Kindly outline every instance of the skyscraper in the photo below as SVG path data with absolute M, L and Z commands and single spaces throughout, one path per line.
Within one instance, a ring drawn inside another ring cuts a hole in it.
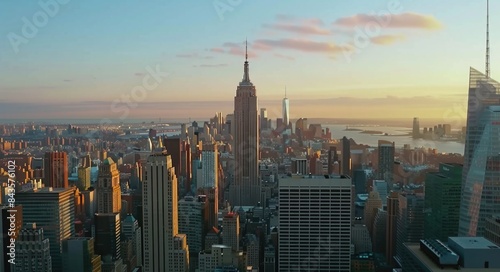
M 62 188 L 68 188 L 68 161 L 66 152 L 47 152 L 44 156 L 44 178 L 43 182 L 45 187 Z
M 231 247 L 233 251 L 239 251 L 240 230 L 239 219 L 239 214 L 235 212 L 231 212 L 224 216 L 223 221 L 223 231 L 222 235 L 223 239 L 223 244 Z
M 52 259 L 50 255 L 50 248 L 49 239 L 45 237 L 43 229 L 37 227 L 35 223 L 27 223 L 25 227 L 20 231 L 18 239 L 16 243 L 16 260 L 15 271 L 24 272 L 29 272 L 33 271 L 42 272 L 52 272 Z
M 207 188 L 218 187 L 218 165 L 219 167 L 218 156 L 219 158 L 217 143 L 203 144 L 203 149 L 201 153 L 201 170 L 196 177 L 198 178 L 197 185 L 198 188 Z
M 465 164 L 463 172 L 467 172 L 466 176 L 462 175 L 462 194 L 460 210 L 459 235 L 468 236 L 483 236 L 485 220 L 496 214 L 500 213 L 500 203 L 498 191 L 500 183 L 500 141 L 499 137 L 500 133 L 500 106 L 488 106 L 477 119 L 477 124 L 469 126 L 467 134 L 466 154 L 464 163 L 468 164 L 468 170 L 465 169 Z M 499 93 L 497 104 L 500 105 L 500 95 Z M 473 149 L 467 150 L 473 144 Z M 500 84 L 496 87 L 500 91 Z
M 97 194 L 97 213 L 120 213 L 121 209 L 121 197 L 120 182 L 120 178 L 116 163 L 108 156 L 99 166 L 98 177 L 96 190 Z
M 396 261 L 401 265 L 405 252 L 404 243 L 417 243 L 423 238 L 424 230 L 424 197 L 412 194 L 399 194 L 397 218 L 397 232 L 396 239 L 397 243 L 396 248 Z
M 282 108 L 283 122 L 285 126 L 289 126 L 290 122 L 289 107 L 289 100 L 286 96 L 286 89 L 285 92 L 285 96 L 283 99 L 282 104 Z
M 74 217 L 75 213 L 74 188 L 58 188 L 46 187 L 41 189 L 24 192 L 20 192 L 16 194 L 16 203 L 23 205 L 23 222 L 36 222 L 37 227 L 43 228 L 44 232 L 50 243 L 50 253 L 52 260 L 52 271 L 57 272 L 63 272 L 62 265 L 62 241 L 75 235 Z
M 391 264 L 395 264 L 394 258 L 396 250 L 396 245 L 397 223 L 397 217 L 399 196 L 398 192 L 391 191 L 387 199 L 387 212 L 386 235 L 387 240 L 386 249 L 386 255 L 387 261 Z
M 178 234 L 178 208 L 177 179 L 170 155 L 162 154 L 152 154 L 148 159 L 145 168 L 143 187 L 143 221 L 144 255 L 144 272 L 167 271 L 187 271 L 189 263 L 182 269 L 174 268 L 179 262 L 179 255 L 186 256 L 187 261 L 189 252 L 187 245 L 183 241 L 186 237 Z
M 233 144 L 235 163 L 234 174 L 234 180 L 230 188 L 230 198 L 232 206 L 239 206 L 246 205 L 248 206 L 257 205 L 260 200 L 260 184 L 258 163 L 259 159 L 259 131 L 258 108 L 258 102 L 255 87 L 250 80 L 249 75 L 249 67 L 247 55 L 244 65 L 244 74 L 242 80 L 237 88 L 234 103 L 234 144 Z
M 415 117 L 413 120 L 413 124 L 412 137 L 415 139 L 420 138 L 420 129 L 419 118 Z
M 204 219 L 206 203 L 206 197 L 200 197 L 186 196 L 178 202 L 179 220 L 179 232 L 187 234 L 187 240 L 190 250 L 192 254 L 198 254 L 198 252 L 202 250 L 203 240 L 203 235 L 205 228 L 204 223 Z
M 94 255 L 94 238 L 90 237 L 72 237 L 63 241 L 63 265 L 64 271 L 81 272 L 90 272 L 101 271 L 101 255 Z
M 351 192 L 352 188 L 350 179 L 344 178 L 329 178 L 312 176 L 312 178 L 290 178 L 280 179 L 279 186 L 279 250 L 279 266 L 277 271 L 300 271 L 304 270 L 321 272 L 325 271 L 350 271 L 351 259 Z
M 389 191 L 392 187 L 394 181 L 393 178 L 394 165 L 395 147 L 395 143 L 382 140 L 378 140 L 378 178 L 387 182 Z
M 483 235 L 485 220 L 489 218 L 494 214 L 500 212 L 500 201 L 496 197 L 500 181 L 499 166 L 498 168 L 500 142 L 498 138 L 499 120 L 500 92 L 500 83 L 490 78 L 489 18 L 489 0 L 487 4 L 486 51 L 486 68 L 485 75 L 470 67 L 466 136 L 464 156 L 464 165 L 462 173 L 462 197 L 460 211 L 459 236 L 479 236 Z
M 462 170 L 462 165 L 454 164 L 445 164 L 441 163 L 439 167 L 439 172 L 428 173 L 425 182 L 425 211 L 424 236 L 427 239 L 438 239 L 442 241 L 447 241 L 448 237 L 454 237 L 458 235 L 458 230 L 460 203 L 461 180 Z
M 350 141 L 345 135 L 342 139 L 342 153 L 341 170 L 341 174 L 351 176 L 351 156 L 350 145 Z

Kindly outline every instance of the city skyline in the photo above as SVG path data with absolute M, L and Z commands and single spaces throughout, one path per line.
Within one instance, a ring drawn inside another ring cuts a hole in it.
M 305 112 L 309 118 L 338 115 L 354 118 L 390 118 L 396 110 L 399 117 L 450 118 L 449 110 L 453 108 L 457 119 L 465 119 L 468 66 L 484 71 L 485 35 L 485 20 L 472 20 L 466 25 L 459 22 L 465 15 L 475 18 L 485 18 L 485 1 L 447 1 L 438 7 L 430 1 L 422 1 L 417 4 L 404 1 L 344 3 L 328 3 L 329 7 L 303 7 L 304 3 L 293 1 L 286 6 L 275 7 L 259 2 L 217 1 L 204 3 L 194 7 L 182 2 L 129 4 L 117 6 L 91 1 L 85 4 L 66 1 L 38 28 L 33 38 L 23 36 L 22 29 L 27 20 L 33 22 L 33 15 L 45 10 L 37 3 L 2 4 L 1 14 L 6 23 L 0 27 L 2 60 L 7 64 L 0 67 L 0 73 L 5 77 L 0 84 L 3 94 L 0 113 L 4 118 L 60 118 L 63 110 L 66 118 L 147 118 L 166 116 L 173 118 L 211 116 L 214 111 L 231 112 L 235 83 L 229 79 L 239 77 L 244 56 L 244 39 L 249 41 L 249 57 L 252 62 L 256 84 L 260 86 L 260 106 L 268 108 L 269 116 L 274 118 L 280 116 L 280 102 L 285 84 L 292 106 L 291 119 L 299 118 L 298 112 Z M 390 13 L 390 23 L 385 26 L 363 46 L 356 46 L 357 29 L 385 23 L 369 16 L 372 11 Z M 154 87 L 142 98 L 127 105 L 122 99 L 155 70 L 160 77 L 148 84 Z M 495 65 L 495 56 L 500 44 L 499 18 L 493 16 L 491 20 L 492 78 L 500 77 Z M 149 19 L 138 22 L 130 20 L 138 11 L 152 14 Z M 108 18 L 109 9 L 118 9 L 124 16 Z M 259 13 L 253 20 L 247 20 L 248 16 Z M 491 10 L 499 3 L 491 3 Z

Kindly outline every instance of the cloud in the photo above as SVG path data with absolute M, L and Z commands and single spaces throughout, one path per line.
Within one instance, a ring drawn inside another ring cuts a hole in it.
M 371 38 L 371 42 L 378 45 L 388 45 L 393 44 L 399 41 L 402 41 L 406 39 L 406 37 L 402 35 L 381 35 Z
M 384 27 L 391 28 L 410 28 L 415 29 L 434 30 L 442 28 L 442 24 L 434 16 L 408 12 L 406 13 L 387 15 L 391 17 L 387 17 L 377 16 L 365 14 L 359 14 L 348 17 L 340 18 L 334 22 L 334 25 L 345 27 L 363 27 L 367 25 L 367 24 L 376 23 Z
M 202 64 L 197 67 L 201 67 L 208 68 L 219 67 L 224 67 L 228 65 L 224 63 L 220 64 Z
M 146 74 L 141 72 L 137 72 L 133 74 L 138 77 L 142 77 L 146 75 Z
M 210 50 L 211 52 L 227 54 L 239 56 L 244 57 L 245 55 L 245 47 L 244 43 L 225 42 L 221 47 L 219 47 L 211 48 Z M 248 56 L 251 58 L 256 58 L 257 54 L 256 53 L 252 51 L 248 51 Z
M 295 58 L 291 56 L 283 55 L 284 54 L 275 53 L 274 56 L 278 58 L 289 60 L 295 60 Z
M 65 79 L 62 81 L 67 82 L 71 82 L 74 80 L 70 79 Z
M 214 57 L 210 56 L 202 56 L 197 53 L 187 53 L 185 54 L 177 54 L 176 57 L 181 58 L 192 58 L 207 59 L 211 59 Z
M 321 42 L 314 41 L 301 39 L 281 39 L 277 40 L 265 39 L 255 40 L 255 44 L 259 44 L 259 46 L 268 46 L 274 48 L 282 48 L 296 50 L 305 52 L 326 53 L 330 53 L 337 54 L 350 49 L 346 47 L 340 46 L 333 43 Z

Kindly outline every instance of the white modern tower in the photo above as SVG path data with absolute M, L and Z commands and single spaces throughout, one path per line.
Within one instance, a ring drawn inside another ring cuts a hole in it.
M 289 107 L 289 99 L 287 98 L 286 91 L 286 87 L 285 90 L 285 96 L 283 99 L 282 104 L 283 122 L 285 126 L 288 126 L 290 122 Z

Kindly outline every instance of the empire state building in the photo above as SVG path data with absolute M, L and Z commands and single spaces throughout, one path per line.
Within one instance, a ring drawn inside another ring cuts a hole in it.
M 252 206 L 257 205 L 260 200 L 260 184 L 258 164 L 259 158 L 259 132 L 258 103 L 255 87 L 250 80 L 249 75 L 249 71 L 248 54 L 246 54 L 246 59 L 244 65 L 244 73 L 242 81 L 238 85 L 234 102 L 234 141 L 233 146 L 235 162 L 234 173 L 234 181 L 230 188 L 230 201 L 233 206 Z

